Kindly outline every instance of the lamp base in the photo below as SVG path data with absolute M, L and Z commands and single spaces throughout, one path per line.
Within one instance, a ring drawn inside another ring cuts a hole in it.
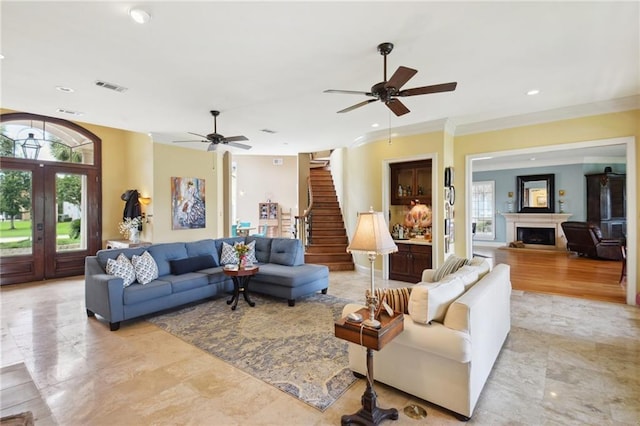
M 374 328 L 378 329 L 381 328 L 381 324 L 380 321 L 373 319 L 366 319 L 361 323 L 365 326 L 370 328 Z

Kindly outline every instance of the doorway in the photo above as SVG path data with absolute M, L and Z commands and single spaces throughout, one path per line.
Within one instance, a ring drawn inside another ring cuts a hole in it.
M 51 118 L 19 113 L 2 115 L 2 163 L 0 167 L 0 185 L 2 192 L 0 203 L 0 281 L 2 285 L 28 282 L 83 274 L 84 270 L 84 258 L 93 254 L 100 248 L 101 234 L 101 214 L 100 168 L 96 158 L 96 151 L 99 140 L 96 136 L 72 123 Z M 26 126 L 31 130 L 44 130 L 39 134 L 31 131 L 27 133 L 27 142 L 19 135 Z M 29 143 L 33 149 L 29 151 L 22 148 Z
M 574 157 L 579 157 L 580 153 L 587 152 L 593 157 L 603 156 L 598 153 L 607 148 L 614 148 L 621 149 L 625 156 L 627 180 L 634 183 L 637 179 L 637 170 L 635 148 L 636 142 L 634 137 L 621 137 L 612 139 L 588 141 L 574 143 L 522 149 L 507 151 L 488 152 L 467 155 L 466 162 L 466 176 L 465 187 L 467 195 L 471 193 L 474 163 L 490 159 L 513 163 L 525 158 L 529 158 L 533 154 L 540 156 L 545 153 L 560 158 L 566 151 Z M 635 305 L 637 288 L 636 267 L 638 246 L 636 238 L 627 238 L 627 261 L 626 304 Z M 637 222 L 635 215 L 637 202 L 634 190 L 628 190 L 626 207 L 627 227 L 627 235 L 636 236 Z M 474 250 L 473 245 L 473 237 L 470 232 L 466 234 L 466 247 L 467 255 L 471 256 Z M 470 207 L 471 199 L 470 194 L 467 198 L 467 205 L 465 214 L 468 219 L 468 229 L 472 228 Z M 505 245 L 504 242 L 493 246 Z M 588 277 L 584 280 L 588 282 Z

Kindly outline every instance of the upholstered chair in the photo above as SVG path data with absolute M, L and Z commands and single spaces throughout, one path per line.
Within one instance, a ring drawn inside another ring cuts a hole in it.
M 567 249 L 578 253 L 579 255 L 594 258 L 612 260 L 623 260 L 623 242 L 618 239 L 604 239 L 600 228 L 596 224 L 584 222 L 572 221 L 568 221 L 561 224 L 564 233 L 567 240 Z

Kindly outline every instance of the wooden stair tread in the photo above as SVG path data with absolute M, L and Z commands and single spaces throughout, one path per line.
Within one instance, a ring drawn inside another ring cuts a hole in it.
M 341 208 L 335 190 L 335 186 L 330 169 L 317 167 L 310 170 L 310 186 L 313 197 L 313 205 L 310 235 L 305 254 L 305 262 L 323 264 L 328 266 L 330 270 L 354 270 L 353 256 L 345 251 L 349 244 Z

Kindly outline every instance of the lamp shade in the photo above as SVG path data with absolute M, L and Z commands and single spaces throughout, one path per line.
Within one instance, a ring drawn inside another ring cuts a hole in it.
M 347 248 L 347 252 L 360 252 L 380 254 L 396 253 L 398 249 L 391 236 L 382 212 L 377 212 L 371 211 L 360 213 L 359 215 L 355 233 L 350 244 Z

